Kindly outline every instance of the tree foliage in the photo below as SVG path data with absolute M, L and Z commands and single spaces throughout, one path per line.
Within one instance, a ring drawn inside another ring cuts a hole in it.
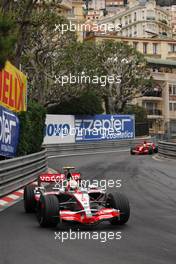
M 103 109 L 102 104 L 102 100 L 97 95 L 92 92 L 84 92 L 80 97 L 76 98 L 72 98 L 71 100 L 64 102 L 61 103 L 61 104 L 49 107 L 47 112 L 50 114 L 63 114 L 82 115 L 87 115 L 102 114 L 104 110 Z
M 143 94 L 152 84 L 152 80 L 150 76 L 144 56 L 131 47 L 122 43 L 109 41 L 96 44 L 92 42 L 75 43 L 67 48 L 63 54 L 62 52 L 61 58 L 56 66 L 61 75 L 69 76 L 70 72 L 72 76 L 83 76 L 86 78 L 88 77 L 95 82 L 71 83 L 69 82 L 62 87 L 59 82 L 56 86 L 57 96 L 52 96 L 48 102 L 56 103 L 66 99 L 69 100 L 73 97 L 78 97 L 83 91 L 93 91 L 105 101 L 106 105 L 106 111 L 109 113 L 116 113 L 122 110 L 128 101 L 132 100 L 135 97 Z M 120 81 L 107 81 L 109 77 L 112 77 Z M 106 77 L 106 81 L 102 84 L 100 80 Z M 99 78 L 97 83 L 95 80 L 95 76 Z
M 47 8 L 41 12 L 33 12 L 33 20 L 34 26 L 32 26 L 30 33 L 29 31 L 30 37 L 28 43 L 24 46 L 24 50 L 22 58 L 22 62 L 24 70 L 28 73 L 29 87 L 29 94 L 30 98 L 37 100 L 45 106 L 49 100 L 53 100 L 51 98 L 61 95 L 61 91 L 57 91 L 56 86 L 54 82 L 54 76 L 58 74 L 57 70 L 56 65 L 61 58 L 64 51 L 69 44 L 76 40 L 76 36 L 71 32 L 67 32 L 63 34 L 55 30 L 56 29 L 55 25 L 63 24 L 67 24 L 68 22 L 65 18 L 58 16 L 58 14 Z
M 127 102 L 131 101 L 135 97 L 141 95 L 145 93 L 152 81 L 150 73 L 147 67 L 147 63 L 143 55 L 130 46 L 120 42 L 105 41 L 98 46 L 98 53 L 100 60 L 100 64 L 103 68 L 104 74 L 108 76 L 113 76 L 117 78 L 120 78 L 120 82 L 108 83 L 107 84 L 104 92 L 107 99 L 106 104 L 107 108 L 107 112 L 112 113 L 117 113 L 123 110 Z
M 128 105 L 123 109 L 122 113 L 125 114 L 130 114 L 135 115 L 135 119 L 136 123 L 144 123 L 148 121 L 147 116 L 147 112 L 145 108 L 141 106 L 137 105 Z
M 14 56 L 14 52 L 15 44 L 17 39 L 16 34 L 16 24 L 12 12 L 4 13 L 4 12 L 1 8 L 0 11 L 0 69 L 4 68 L 4 67 L 6 60 L 12 58 L 13 54 Z
M 27 112 L 22 112 L 19 114 L 20 126 L 20 137 L 18 146 L 17 155 L 20 156 L 29 154 L 37 152 L 41 150 L 41 146 L 43 141 L 44 134 L 45 118 L 46 114 L 45 110 L 41 105 L 34 101 L 30 101 L 28 104 L 28 108 Z

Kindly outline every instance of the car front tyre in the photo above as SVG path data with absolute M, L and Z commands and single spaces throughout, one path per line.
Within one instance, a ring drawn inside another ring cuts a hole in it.
M 148 154 L 151 155 L 155 152 L 154 151 L 152 147 L 149 147 Z
M 56 196 L 54 195 L 47 195 L 45 196 L 41 196 L 37 208 L 37 218 L 39 223 L 41 227 L 56 227 L 59 222 L 59 202 Z
M 156 146 L 154 150 L 154 153 L 158 153 L 158 146 Z
M 106 206 L 106 207 L 111 208 L 112 208 L 116 209 L 120 211 L 120 217 L 115 217 L 109 222 L 113 225 L 122 225 L 126 223 L 129 219 L 130 215 L 130 207 L 129 202 L 126 196 L 120 193 L 116 192 L 112 193 L 109 193 L 107 197 Z

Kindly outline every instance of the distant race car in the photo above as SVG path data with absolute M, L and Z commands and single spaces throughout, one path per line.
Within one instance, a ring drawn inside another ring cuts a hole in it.
M 134 147 L 132 147 L 130 151 L 131 155 L 140 154 L 148 154 L 150 155 L 158 152 L 158 146 L 157 146 L 153 143 L 144 141 L 144 143 L 143 144 L 139 144 Z
M 128 199 L 124 195 L 117 192 L 106 193 L 105 191 L 95 186 L 90 185 L 86 187 L 81 184 L 80 174 L 75 178 L 76 174 L 71 172 L 73 168 L 66 167 L 67 172 L 61 179 L 61 175 L 53 174 L 44 174 L 39 177 L 40 184 L 36 186 L 32 184 L 26 186 L 24 190 L 24 205 L 26 212 L 32 212 L 36 211 L 38 221 L 41 227 L 51 227 L 57 226 L 58 223 L 64 221 L 75 222 L 86 225 L 93 225 L 103 221 L 108 221 L 114 225 L 123 225 L 128 221 L 130 214 L 130 208 Z

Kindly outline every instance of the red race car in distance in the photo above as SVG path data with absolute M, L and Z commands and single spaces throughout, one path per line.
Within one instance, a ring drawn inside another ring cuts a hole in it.
M 151 155 L 155 153 L 158 153 L 158 146 L 155 144 L 151 142 L 147 142 L 145 140 L 143 144 L 139 144 L 131 148 L 130 151 L 131 155 L 135 155 L 136 154 L 140 155 L 145 154 Z

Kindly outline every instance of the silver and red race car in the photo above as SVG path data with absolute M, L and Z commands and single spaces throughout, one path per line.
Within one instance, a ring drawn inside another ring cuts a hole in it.
M 143 144 L 139 144 L 131 148 L 130 151 L 131 155 L 140 154 L 138 155 L 142 154 L 140 155 L 144 154 L 148 154 L 151 155 L 158 152 L 158 146 L 151 142 L 147 142 L 145 140 Z
M 24 205 L 26 212 L 36 212 L 38 221 L 41 227 L 57 226 L 57 224 L 64 221 L 75 222 L 86 225 L 92 225 L 97 224 L 103 221 L 108 221 L 114 225 L 123 225 L 128 221 L 130 214 L 130 208 L 128 199 L 124 195 L 117 192 L 106 193 L 105 191 L 92 185 L 84 186 L 81 183 L 80 173 L 74 172 L 72 167 L 63 168 L 67 173 L 49 174 L 43 174 L 39 176 L 38 185 L 31 184 L 26 186 L 24 189 Z

